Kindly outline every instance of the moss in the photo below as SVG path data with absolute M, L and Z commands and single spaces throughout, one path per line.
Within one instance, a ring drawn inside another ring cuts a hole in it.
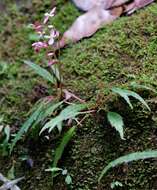
M 156 88 L 155 80 L 157 67 L 156 60 L 156 46 L 155 46 L 157 38 L 153 35 L 157 32 L 157 25 L 155 20 L 156 18 L 156 13 L 154 13 L 155 5 L 154 5 L 133 15 L 129 17 L 122 18 L 113 23 L 113 24 L 102 29 L 98 32 L 91 38 L 83 40 L 77 44 L 70 46 L 63 51 L 60 58 L 64 68 L 64 76 L 68 78 L 71 77 L 72 80 L 66 81 L 66 85 L 77 91 L 81 93 L 93 92 L 92 96 L 96 97 L 98 92 L 102 89 L 102 84 L 104 87 L 121 86 L 128 86 L 133 81 L 138 83 L 142 83 L 148 85 L 152 85 Z

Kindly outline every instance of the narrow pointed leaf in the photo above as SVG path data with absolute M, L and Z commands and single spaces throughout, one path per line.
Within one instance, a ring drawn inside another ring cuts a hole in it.
M 60 113 L 60 117 L 63 118 L 65 119 L 63 120 L 71 119 L 69 118 L 73 118 L 82 112 L 79 111 L 81 111 L 87 107 L 87 105 L 85 104 L 73 104 L 68 106 Z
M 63 122 L 61 122 L 57 124 L 57 128 L 59 132 L 60 134 L 62 130 L 62 126 Z M 49 132 L 51 132 L 50 130 Z
M 124 98 L 131 108 L 132 110 L 133 108 L 133 107 L 130 101 L 129 96 L 131 96 L 138 100 L 139 101 L 150 111 L 150 108 L 146 102 L 141 96 L 134 92 L 129 90 L 126 90 L 118 88 L 112 88 L 112 90 L 113 92 L 118 94 L 122 97 Z
M 131 87 L 139 89 L 143 89 L 154 92 L 155 93 L 157 93 L 157 91 L 154 89 L 150 87 L 144 85 L 138 84 L 134 82 L 133 81 L 130 85 Z
M 46 118 L 50 116 L 56 109 L 62 105 L 63 101 L 55 103 L 50 102 L 52 103 L 49 104 L 48 103 L 45 109 L 43 109 L 43 110 L 40 114 L 35 123 L 36 126 L 39 122 L 40 122 L 44 120 Z
M 45 125 L 40 132 L 40 134 L 47 129 L 49 129 L 49 132 L 51 132 L 57 125 L 60 130 L 61 123 L 66 120 L 69 119 L 73 118 L 80 114 L 81 113 L 80 111 L 86 108 L 87 105 L 85 104 L 74 104 L 72 105 L 67 106 L 65 109 L 63 109 L 59 115 L 52 119 L 48 122 Z
M 38 65 L 30 61 L 24 61 L 24 63 L 30 66 L 35 72 L 46 80 L 54 84 L 55 81 L 53 75 L 45 69 Z
M 10 149 L 10 153 L 11 153 L 14 147 L 18 140 L 20 140 L 24 133 L 26 133 L 30 128 L 31 127 L 33 128 L 34 127 L 42 121 L 47 117 L 51 115 L 63 102 L 63 101 L 55 103 L 49 102 L 51 103 L 46 104 L 45 101 L 39 101 L 37 105 L 38 106 L 34 106 L 36 107 L 32 109 L 33 114 L 32 112 L 32 114 L 29 118 L 22 126 L 19 131 L 16 135 L 12 142 Z
M 71 128 L 64 134 L 64 135 L 59 146 L 57 148 L 55 152 L 55 155 L 53 163 L 53 168 L 57 167 L 58 162 L 61 158 L 65 148 L 73 136 L 75 132 L 76 127 L 75 126 Z
M 127 94 L 126 95 L 126 91 L 122 89 L 118 88 L 112 88 L 112 90 L 113 92 L 118 94 L 122 97 L 123 97 L 130 107 L 132 110 L 133 108 L 133 107 Z
M 53 172 L 63 171 L 63 169 L 57 167 L 54 167 L 52 168 L 47 169 L 44 171 Z
M 11 153 L 13 149 L 17 142 L 18 141 L 22 138 L 23 134 L 27 132 L 33 123 L 38 117 L 40 113 L 42 110 L 44 103 L 43 105 L 43 101 L 40 105 L 39 103 L 38 109 L 37 107 L 36 111 L 33 112 L 31 116 L 30 116 L 28 120 L 26 120 L 26 121 L 22 126 L 16 135 L 11 144 L 10 149 L 10 153 Z
M 123 125 L 124 127 L 123 118 L 118 113 L 112 112 L 108 112 L 107 115 L 108 120 L 113 127 L 118 131 L 121 138 L 122 139 L 124 140 L 124 134 Z
M 146 102 L 141 96 L 136 93 L 132 91 L 128 91 L 127 89 L 128 96 L 131 96 L 138 100 L 150 111 L 151 111 L 151 110 L 147 103 Z
M 98 182 L 100 182 L 100 181 L 105 174 L 106 174 L 108 170 L 123 163 L 127 163 L 132 161 L 136 161 L 142 159 L 154 158 L 157 157 L 157 150 L 151 150 L 147 151 L 139 152 L 131 153 L 129 154 L 118 158 L 118 159 L 115 160 L 110 162 L 103 170 L 101 173 L 100 178 L 99 176 Z
M 6 136 L 5 142 L 7 143 L 9 141 L 10 135 L 10 127 L 8 125 L 4 128 L 4 132 Z

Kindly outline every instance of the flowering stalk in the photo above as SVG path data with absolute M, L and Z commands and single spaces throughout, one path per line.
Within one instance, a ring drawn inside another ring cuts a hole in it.
M 32 27 L 38 36 L 38 38 L 39 40 L 33 43 L 32 46 L 36 53 L 40 53 L 41 50 L 45 50 L 45 58 L 47 61 L 47 65 L 56 80 L 57 96 L 59 100 L 63 98 L 65 102 L 69 99 L 73 98 L 83 103 L 84 101 L 72 93 L 66 90 L 67 89 L 62 89 L 63 84 L 62 83 L 61 64 L 60 66 L 59 61 L 56 55 L 56 48 L 58 49 L 56 46 L 56 41 L 58 41 L 60 35 L 58 30 L 51 24 L 48 24 L 50 20 L 50 18 L 54 17 L 55 15 L 56 8 L 53 8 L 49 13 L 45 13 L 44 18 L 42 23 L 38 22 L 36 22 L 33 24 L 31 24 Z
M 60 96 L 62 93 L 62 89 L 61 91 L 62 86 L 61 82 L 62 80 L 61 73 L 61 69 L 59 65 L 59 62 L 55 53 L 55 49 L 53 47 L 55 42 L 59 37 L 59 32 L 55 28 L 53 25 L 49 25 L 50 18 L 54 17 L 55 15 L 56 8 L 53 8 L 49 13 L 45 13 L 44 18 L 42 23 L 38 22 L 36 22 L 33 24 L 31 24 L 32 27 L 37 34 L 39 38 L 39 41 L 33 43 L 32 46 L 36 53 L 40 53 L 40 52 L 43 48 L 45 51 L 45 57 L 47 61 L 47 65 L 51 72 L 54 76 L 56 80 L 57 85 L 57 89 L 60 88 Z

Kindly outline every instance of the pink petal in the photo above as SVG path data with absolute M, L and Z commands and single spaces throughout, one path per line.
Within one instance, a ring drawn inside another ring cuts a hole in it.
M 47 55 L 50 57 L 54 55 L 54 53 L 53 52 L 49 52 Z
M 46 24 L 48 22 L 49 18 L 49 16 L 45 16 L 43 23 L 44 24 Z
M 56 7 L 55 7 L 50 11 L 50 15 L 53 15 L 54 16 L 56 9 Z
M 55 64 L 59 61 L 57 60 L 53 59 L 55 60 L 51 60 L 48 62 L 48 66 L 50 66 Z
M 40 49 L 49 47 L 48 46 L 47 43 L 39 41 L 40 42 L 36 42 L 32 44 L 32 46 L 37 53 L 38 51 L 39 53 Z
M 54 38 L 50 38 L 50 40 L 48 42 L 49 45 L 53 45 L 54 43 Z

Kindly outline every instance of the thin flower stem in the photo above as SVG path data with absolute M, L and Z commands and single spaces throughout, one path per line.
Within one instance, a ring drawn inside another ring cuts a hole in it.
M 96 110 L 90 110 L 88 111 L 80 112 L 80 114 L 87 114 L 96 112 Z
M 82 126 L 83 121 L 88 117 L 89 117 L 89 115 L 85 115 L 81 120 L 82 121 L 79 121 L 77 120 L 78 125 Z

